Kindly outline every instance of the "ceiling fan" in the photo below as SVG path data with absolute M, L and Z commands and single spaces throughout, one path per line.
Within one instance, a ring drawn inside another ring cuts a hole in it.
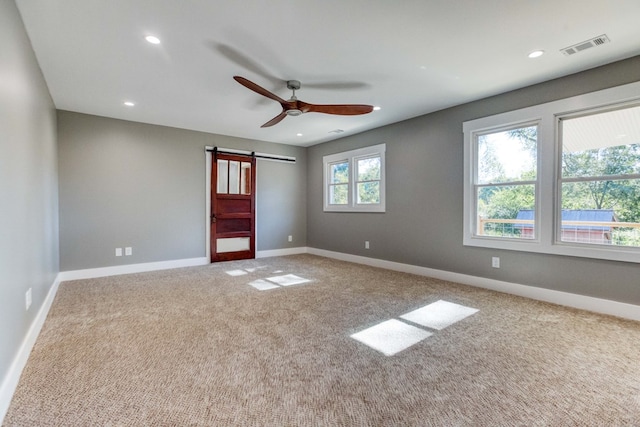
M 358 115 L 370 113 L 373 109 L 373 106 L 360 104 L 328 104 L 323 105 L 306 103 L 297 99 L 295 95 L 295 91 L 300 89 L 301 85 L 299 81 L 295 80 L 291 80 L 287 81 L 287 88 L 294 92 L 289 100 L 285 100 L 260 86 L 241 76 L 234 76 L 234 80 L 251 90 L 275 101 L 281 104 L 283 110 L 280 114 L 264 124 L 260 127 L 270 127 L 280 122 L 287 116 L 298 116 L 304 113 L 313 112 L 338 115 Z

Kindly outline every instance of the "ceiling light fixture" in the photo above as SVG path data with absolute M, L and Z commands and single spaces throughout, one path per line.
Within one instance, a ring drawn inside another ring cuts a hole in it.
M 375 111 L 379 111 L 381 108 L 380 106 L 376 106 L 372 109 Z
M 536 58 L 541 56 L 545 53 L 544 52 L 543 50 L 536 50 L 529 53 L 528 57 L 531 58 Z
M 145 37 L 145 40 L 152 44 L 160 44 L 160 40 L 159 38 L 155 36 L 150 35 Z
M 131 107 L 135 106 L 135 103 L 130 101 L 125 101 L 124 104 L 126 106 Z
M 297 133 L 298 138 L 299 137 L 304 135 L 301 133 Z

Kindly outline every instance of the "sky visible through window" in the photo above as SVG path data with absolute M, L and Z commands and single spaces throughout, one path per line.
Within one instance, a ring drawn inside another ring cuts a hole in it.
M 536 167 L 536 155 L 535 147 L 528 146 L 524 139 L 513 134 L 513 131 L 503 131 L 484 135 L 478 136 L 478 157 L 480 161 L 478 169 L 478 179 L 479 183 L 502 182 L 523 180 L 524 176 L 527 172 L 535 171 Z M 535 127 L 522 128 L 523 132 L 535 133 Z M 527 179 L 532 179 L 530 175 Z

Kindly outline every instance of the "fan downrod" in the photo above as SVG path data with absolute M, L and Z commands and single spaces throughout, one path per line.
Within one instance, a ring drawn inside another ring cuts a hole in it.
M 295 91 L 300 89 L 301 85 L 300 81 L 294 80 L 287 80 L 287 88 L 293 91 L 291 98 L 290 97 L 289 102 L 296 102 L 297 98 L 295 95 Z M 289 116 L 299 116 L 304 113 L 300 109 L 296 108 L 290 108 L 285 110 L 285 114 Z

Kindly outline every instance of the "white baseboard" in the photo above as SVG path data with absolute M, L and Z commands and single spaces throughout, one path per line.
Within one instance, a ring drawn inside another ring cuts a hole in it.
M 59 273 L 51 286 L 26 335 L 12 363 L 4 380 L 0 386 L 0 426 L 8 410 L 23 370 L 27 363 L 29 356 L 47 316 L 58 289 L 60 282 L 61 282 Z
M 206 265 L 210 262 L 207 257 L 145 263 L 87 269 L 66 271 L 59 273 L 60 281 L 78 280 L 119 275 L 153 271 L 176 268 Z M 296 248 L 291 248 L 260 251 L 256 251 L 255 258 L 262 258 L 278 256 L 283 256 L 307 253 L 308 247 L 298 247 Z
M 307 253 L 320 256 L 397 271 L 435 278 L 463 284 L 497 291 L 561 305 L 619 317 L 634 320 L 640 320 L 640 306 L 636 305 L 564 292 L 531 286 L 468 275 L 423 267 L 383 260 L 313 248 L 308 248 Z
M 157 262 L 134 264 L 88 269 L 65 271 L 60 273 L 60 281 L 78 280 L 127 274 L 146 272 L 169 269 L 205 265 L 211 263 L 206 256 L 201 258 L 197 258 L 174 260 Z M 308 248 L 303 247 L 293 248 L 260 251 L 256 251 L 256 258 L 261 258 L 277 256 L 283 256 L 306 253 Z
M 290 248 L 270 250 L 256 251 L 255 258 L 264 258 L 278 256 L 284 256 L 300 254 L 308 253 L 308 247 L 297 247 L 295 248 Z
M 184 267 L 199 266 L 209 264 L 209 260 L 205 257 L 197 258 L 183 259 L 157 262 L 134 264 L 89 269 L 66 271 L 60 273 L 60 281 L 76 280 L 103 277 L 153 271 Z

